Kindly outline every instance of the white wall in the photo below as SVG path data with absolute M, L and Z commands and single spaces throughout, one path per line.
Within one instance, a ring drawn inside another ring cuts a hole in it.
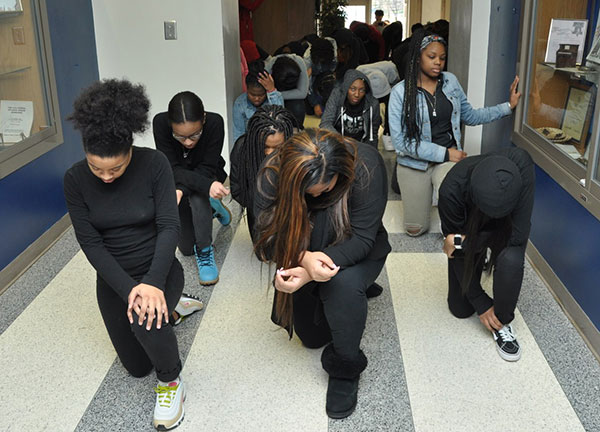
M 468 88 L 466 92 L 467 98 L 474 108 L 480 108 L 485 106 L 486 83 L 488 56 L 488 40 L 490 24 L 491 0 L 473 0 L 472 7 L 470 45 L 468 73 Z M 481 153 L 482 126 L 468 126 L 465 128 L 464 141 L 464 148 L 468 155 L 476 155 Z
M 228 125 L 231 126 L 231 108 L 234 99 L 241 90 L 237 0 L 212 1 L 186 0 L 173 1 L 155 0 L 92 0 L 100 78 L 124 78 L 144 84 L 152 104 L 150 118 L 159 112 L 165 111 L 172 96 L 180 91 L 189 90 L 198 94 L 203 101 L 206 110 L 216 112 L 223 116 L 226 126 L 226 139 L 223 151 L 224 159 L 229 160 Z M 163 26 L 165 20 L 177 20 L 177 40 L 165 40 Z M 137 145 L 154 147 L 152 132 L 148 132 L 135 140 Z
M 438 20 L 443 17 L 441 11 L 442 13 L 442 0 L 422 0 L 422 4 L 421 23 L 425 24 L 429 22 L 434 22 Z

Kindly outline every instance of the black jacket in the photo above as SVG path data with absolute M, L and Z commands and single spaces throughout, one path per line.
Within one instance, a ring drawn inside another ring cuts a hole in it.
M 534 198 L 535 179 L 534 164 L 530 156 L 525 150 L 514 147 L 487 154 L 465 158 L 451 169 L 440 186 L 438 207 L 444 236 L 451 234 L 465 234 L 467 217 L 474 205 L 471 198 L 471 186 L 470 181 L 472 172 L 479 162 L 492 155 L 499 155 L 507 157 L 518 167 L 521 177 L 522 187 L 519 200 L 515 208 L 510 214 L 512 222 L 512 234 L 507 246 L 523 246 L 528 242 Z
M 208 195 L 211 184 L 215 181 L 224 182 L 228 176 L 224 170 L 225 162 L 221 155 L 224 138 L 224 123 L 222 118 L 218 113 L 207 112 L 202 134 L 196 146 L 184 157 L 184 147 L 172 135 L 172 129 L 168 119 L 168 112 L 163 112 L 156 115 L 153 120 L 153 131 L 156 148 L 167 156 L 173 171 L 176 188 L 183 191 L 184 195 L 188 195 L 192 192 Z

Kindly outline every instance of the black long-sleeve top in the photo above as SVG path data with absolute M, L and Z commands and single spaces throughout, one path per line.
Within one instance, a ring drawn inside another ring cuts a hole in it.
M 215 181 L 224 182 L 228 176 L 224 170 L 225 162 L 221 155 L 224 138 L 224 123 L 222 118 L 218 113 L 207 112 L 202 134 L 196 146 L 186 154 L 185 149 L 172 135 L 172 128 L 169 121 L 167 112 L 163 112 L 156 115 L 153 120 L 153 132 L 156 148 L 167 156 L 172 168 L 177 189 L 182 190 L 185 197 L 193 192 L 208 195 L 211 184 Z
M 112 183 L 105 183 L 93 174 L 85 160 L 75 163 L 64 175 L 64 192 L 68 209 L 78 242 L 97 273 L 106 282 L 126 301 L 131 289 L 139 283 L 145 283 L 164 290 L 167 276 L 173 263 L 179 232 L 179 220 L 173 176 L 166 157 L 153 149 L 133 147 L 131 160 L 124 173 Z
M 383 216 L 387 202 L 387 177 L 384 161 L 376 148 L 366 144 L 358 143 L 358 160 L 355 173 L 355 179 L 352 185 L 348 200 L 348 205 L 351 229 L 351 236 L 338 244 L 331 245 L 335 236 L 326 210 L 313 211 L 311 215 L 313 224 L 309 251 L 321 251 L 330 257 L 335 264 L 343 268 L 354 265 L 366 259 L 377 260 L 384 258 L 391 250 L 387 234 L 382 222 Z M 257 216 L 263 211 L 275 205 L 275 191 L 264 189 L 264 194 L 258 191 L 255 197 L 255 212 Z M 268 186 L 271 182 L 259 180 L 263 187 Z
M 530 156 L 525 150 L 516 147 L 504 149 L 496 152 L 466 158 L 459 162 L 449 171 L 440 187 L 438 207 L 444 236 L 451 234 L 464 234 L 466 230 L 467 217 L 474 205 L 471 198 L 471 189 L 470 180 L 473 169 L 485 158 L 494 155 L 499 155 L 507 157 L 518 167 L 521 176 L 522 186 L 519 200 L 515 208 L 510 214 L 512 222 L 512 233 L 507 246 L 523 246 L 528 241 L 531 223 L 531 217 L 534 199 L 535 177 L 534 164 Z

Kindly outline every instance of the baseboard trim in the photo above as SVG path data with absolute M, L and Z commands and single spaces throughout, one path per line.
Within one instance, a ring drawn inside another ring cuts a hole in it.
M 527 249 L 527 257 L 532 266 L 547 286 L 549 290 L 582 337 L 596 358 L 600 363 L 600 331 L 596 327 L 559 278 L 534 245 L 529 241 Z
M 48 250 L 51 246 L 55 244 L 71 225 L 70 216 L 66 214 L 54 224 L 10 263 L 5 268 L 0 271 L 0 295 L 7 289 Z

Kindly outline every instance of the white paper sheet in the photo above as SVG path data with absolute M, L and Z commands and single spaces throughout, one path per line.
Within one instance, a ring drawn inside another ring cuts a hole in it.
M 577 63 L 582 63 L 588 20 L 578 20 L 552 19 L 548 39 L 545 58 L 545 62 L 556 63 L 556 53 L 561 44 L 578 45 Z
M 23 135 L 27 138 L 30 134 L 33 122 L 33 101 L 18 101 L 2 100 L 0 103 L 0 131 L 4 143 L 13 143 L 23 140 Z

